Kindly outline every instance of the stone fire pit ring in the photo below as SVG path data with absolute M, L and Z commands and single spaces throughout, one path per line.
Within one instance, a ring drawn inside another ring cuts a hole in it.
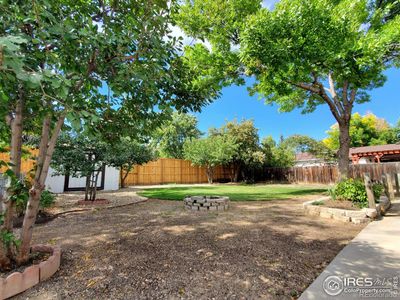
M 187 210 L 198 211 L 223 211 L 228 209 L 230 200 L 229 201 L 229 197 L 223 196 L 188 196 L 184 198 L 184 203 L 185 207 Z

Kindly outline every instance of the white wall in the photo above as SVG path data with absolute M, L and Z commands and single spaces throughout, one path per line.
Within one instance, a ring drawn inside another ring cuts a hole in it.
M 360 158 L 358 163 L 361 164 L 365 164 L 374 163 L 375 161 L 373 157 L 362 157 Z
M 107 166 L 106 165 L 105 171 L 104 190 L 106 191 L 113 190 L 117 190 L 119 189 L 119 185 L 120 173 L 119 169 L 113 167 Z
M 48 175 L 46 181 L 46 188 L 50 190 L 51 192 L 56 193 L 64 193 L 65 176 L 59 176 L 61 175 L 53 176 L 55 172 L 50 166 Z M 116 190 L 120 189 L 119 188 L 119 169 L 112 167 L 106 166 L 105 170 L 104 191 Z M 70 182 L 69 187 L 76 181 L 81 183 L 82 179 L 78 179 L 70 178 Z M 83 184 L 78 184 L 77 186 L 81 186 Z M 71 182 L 71 179 L 75 181 Z M 99 182 L 101 179 L 99 177 Z
M 47 189 L 54 193 L 63 193 L 64 191 L 65 176 L 60 175 L 54 176 L 53 177 L 55 171 L 50 166 L 49 171 L 45 184 Z

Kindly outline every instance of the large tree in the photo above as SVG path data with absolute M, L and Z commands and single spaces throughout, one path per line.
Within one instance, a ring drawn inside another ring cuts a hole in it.
M 183 0 L 179 10 L 174 16 L 177 24 L 186 34 L 194 39 L 192 44 L 185 47 L 185 54 L 189 59 L 191 67 L 201 70 L 199 74 L 202 83 L 214 88 L 215 90 L 220 91 L 222 87 L 234 84 L 241 85 L 245 83 L 244 78 L 245 70 L 239 58 L 240 33 L 244 28 L 246 18 L 255 13 L 261 8 L 261 0 Z
M 281 111 L 290 111 L 297 107 L 303 108 L 305 113 L 314 111 L 319 104 L 326 104 L 339 125 L 340 138 L 339 159 L 339 170 L 342 177 L 347 177 L 349 163 L 348 158 L 350 141 L 349 130 L 351 115 L 354 104 L 369 101 L 369 96 L 366 91 L 383 85 L 385 81 L 384 70 L 393 64 L 393 59 L 398 55 L 400 48 L 400 15 L 393 15 L 390 19 L 385 18 L 386 10 L 390 8 L 386 5 L 371 6 L 367 0 L 281 0 L 272 11 L 262 9 L 255 15 L 249 18 L 241 37 L 241 58 L 247 67 L 247 73 L 257 79 L 251 91 L 265 98 L 267 103 L 279 103 Z
M 178 112 L 174 112 L 171 117 L 171 119 L 165 120 L 165 122 L 154 131 L 152 143 L 157 150 L 160 157 L 183 159 L 183 146 L 186 141 L 192 139 L 196 139 L 200 137 L 201 133 L 197 126 L 197 118 L 193 115 Z
M 39 203 L 58 136 L 65 120 L 74 127 L 96 127 L 99 123 L 107 128 L 108 121 L 103 111 L 115 111 L 128 120 L 126 127 L 140 120 L 157 118 L 174 109 L 183 110 L 192 109 L 197 110 L 219 94 L 212 86 L 201 84 L 201 80 L 184 55 L 180 57 L 179 40 L 170 36 L 172 23 L 171 12 L 176 6 L 174 1 L 149 1 L 131 0 L 109 1 L 78 1 L 63 0 L 11 1 L 5 0 L 0 3 L 0 114 L 1 130 L 7 127 L 8 133 L 1 136 L 10 136 L 11 169 L 14 178 L 20 178 L 22 135 L 28 124 L 38 124 L 39 152 L 23 225 L 17 238 L 12 227 L 15 205 L 12 197 L 6 197 L 4 219 L 1 229 L 2 237 L 13 236 L 21 242 L 18 249 L 9 243 L 0 249 L 0 268 L 6 268 L 13 259 L 20 265 L 28 260 L 33 227 L 36 217 Z M 103 85 L 108 87 L 107 95 L 101 92 Z

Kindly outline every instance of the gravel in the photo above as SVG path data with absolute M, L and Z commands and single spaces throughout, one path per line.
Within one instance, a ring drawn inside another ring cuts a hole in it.
M 63 215 L 48 223 L 36 227 L 33 238 L 37 243 L 60 244 L 63 250 L 60 270 L 50 279 L 18 296 L 17 299 L 226 299 L 295 299 L 312 282 L 343 247 L 364 227 L 305 215 L 301 205 L 306 199 L 257 202 L 232 202 L 228 211 L 218 212 L 194 212 L 185 210 L 182 201 L 170 201 L 152 200 L 117 208 L 86 211 Z

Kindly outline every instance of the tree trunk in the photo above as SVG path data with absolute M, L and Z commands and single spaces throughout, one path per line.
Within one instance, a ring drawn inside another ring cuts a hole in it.
M 123 169 L 121 167 L 120 172 L 120 187 L 123 188 L 125 187 L 125 182 L 124 182 L 126 177 L 125 177 L 123 173 Z
M 239 179 L 240 169 L 240 164 L 238 163 L 234 163 L 233 166 L 234 177 L 233 178 L 233 182 L 237 183 Z
M 85 196 L 84 201 L 88 201 L 89 199 L 88 194 L 89 196 L 90 186 L 90 175 L 88 176 L 86 176 L 85 192 Z
M 214 183 L 213 182 L 213 167 L 209 166 L 207 166 L 207 170 L 206 172 L 209 185 L 210 184 Z
M 64 123 L 65 116 L 61 115 L 58 119 L 50 139 L 49 140 L 50 126 L 50 117 L 46 117 L 43 122 L 42 135 L 39 150 L 39 155 L 37 159 L 37 166 L 32 187 L 29 192 L 29 197 L 27 206 L 20 235 L 21 244 L 19 250 L 16 260 L 19 265 L 20 265 L 28 261 L 29 257 L 31 240 L 32 240 L 33 227 L 35 223 L 38 211 L 41 194 L 45 187 L 45 183 L 56 144 L 57 139 Z
M 124 176 L 121 177 L 121 188 L 124 188 L 125 186 L 125 181 L 127 177 L 132 170 L 133 169 L 133 165 L 129 165 L 129 166 L 126 171 Z M 121 175 L 123 174 L 122 171 L 123 173 L 123 169 L 121 166 Z
M 10 156 L 11 168 L 18 181 L 21 176 L 22 139 L 23 125 L 23 111 L 25 96 L 24 90 L 22 86 L 19 87 L 19 97 L 16 105 L 15 112 L 13 117 L 10 116 L 11 138 Z M 15 202 L 10 200 L 6 192 L 4 199 L 5 203 L 4 222 L 1 231 L 7 233 L 13 233 L 13 221 L 15 213 Z M 14 255 L 13 251 L 15 246 L 11 243 L 7 247 L 1 239 L 0 241 L 0 268 L 3 270 L 9 268 L 11 261 Z
M 93 186 L 93 190 L 92 199 L 90 200 L 94 201 L 96 200 L 97 188 L 97 183 L 99 175 L 102 169 L 98 169 L 100 170 L 97 170 L 94 177 Z
M 22 88 L 20 88 L 19 97 L 16 107 L 15 111 L 15 115 L 11 122 L 11 139 L 10 156 L 11 168 L 16 178 L 20 180 L 21 172 L 22 143 L 23 123 L 23 116 L 24 96 L 24 92 Z M 4 219 L 4 229 L 12 233 L 13 227 L 13 220 L 15 212 L 15 202 L 10 200 L 5 197 L 6 202 L 6 209 Z
M 342 120 L 342 122 L 339 122 L 339 142 L 338 158 L 339 176 L 339 180 L 342 180 L 347 178 L 348 177 L 349 169 L 349 160 L 350 138 L 349 130 L 350 124 L 350 119 L 346 120 Z

